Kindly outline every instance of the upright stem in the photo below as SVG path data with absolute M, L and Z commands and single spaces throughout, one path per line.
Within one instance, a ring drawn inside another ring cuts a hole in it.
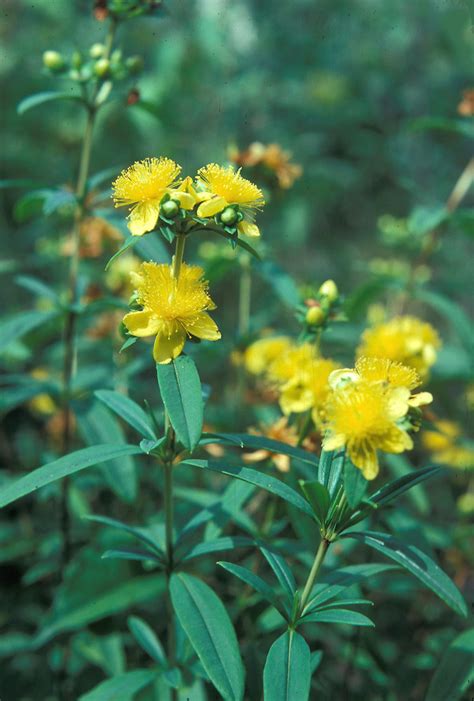
M 331 542 L 323 538 L 320 543 L 310 572 L 304 588 L 299 607 L 299 614 L 302 613 L 308 601 L 319 571 Z
M 72 428 L 70 408 L 72 380 L 75 372 L 77 362 L 76 333 L 77 313 L 76 309 L 77 299 L 77 284 L 79 271 L 80 249 L 80 231 L 81 223 L 84 217 L 84 201 L 92 151 L 93 134 L 97 110 L 95 100 L 98 90 L 97 85 L 88 105 L 88 110 L 80 157 L 78 176 L 75 190 L 77 204 L 72 235 L 72 249 L 69 268 L 68 291 L 69 310 L 66 317 L 64 331 L 63 397 L 62 406 L 64 420 L 62 442 L 62 451 L 64 455 L 71 451 Z M 61 494 L 60 515 L 62 539 L 62 571 L 69 561 L 71 553 L 70 515 L 67 502 L 68 480 L 64 479 L 61 486 Z M 106 57 L 110 56 L 117 24 L 113 21 L 110 26 L 106 42 Z
M 242 337 L 248 335 L 250 327 L 251 288 L 251 279 L 250 258 L 248 253 L 244 252 L 241 256 L 240 265 L 240 278 L 239 295 L 238 318 L 238 328 L 239 336 Z

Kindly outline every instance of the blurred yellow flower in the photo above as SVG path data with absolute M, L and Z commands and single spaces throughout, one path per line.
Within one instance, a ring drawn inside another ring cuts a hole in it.
M 279 186 L 284 189 L 290 188 L 296 179 L 302 176 L 302 166 L 291 162 L 292 153 L 282 149 L 280 145 L 274 143 L 266 145 L 259 142 L 252 142 L 247 149 L 241 152 L 235 147 L 229 149 L 229 157 L 236 165 L 246 167 L 252 167 L 262 165 L 274 172 L 277 178 Z
M 400 362 L 415 369 L 423 379 L 427 376 L 429 369 L 436 362 L 437 350 L 442 343 L 435 329 L 428 323 L 424 322 L 413 316 L 398 316 L 389 321 L 374 326 L 363 333 L 360 345 L 357 350 L 357 356 L 381 357 Z
M 210 164 L 198 170 L 198 183 L 202 189 L 197 191 L 197 197 L 200 202 L 197 212 L 198 216 L 203 218 L 212 217 L 232 205 L 237 205 L 245 218 L 237 224 L 237 228 L 240 233 L 249 236 L 256 237 L 260 235 L 259 229 L 254 222 L 255 211 L 261 208 L 265 203 L 262 191 L 254 184 L 240 175 L 240 169 L 236 172 L 231 166 L 223 167 L 216 164 Z
M 272 424 L 268 425 L 263 424 L 257 429 L 250 428 L 248 432 L 254 435 L 260 435 L 292 446 L 296 446 L 298 441 L 298 435 L 296 429 L 288 424 L 288 417 L 281 417 Z M 280 472 L 288 472 L 290 468 L 290 457 L 284 454 L 274 453 L 266 449 L 261 449 L 243 455 L 245 462 L 259 462 L 270 458 Z
M 168 363 L 182 352 L 187 337 L 195 337 L 200 339 L 214 341 L 222 338 L 218 328 L 206 311 L 216 308 L 208 292 L 208 283 L 203 280 L 203 268 L 182 264 L 179 279 L 174 279 L 171 266 L 150 262 L 142 264 L 138 273 L 131 273 L 131 278 L 135 288 L 138 303 L 144 308 L 140 311 L 132 311 L 122 319 L 130 334 L 139 337 L 143 337 L 156 335 L 153 352 L 156 363 Z
M 418 406 L 432 400 L 428 392 L 413 396 L 412 391 L 420 382 L 416 372 L 397 363 L 393 363 L 372 358 L 361 358 L 354 369 L 337 370 L 330 375 L 329 382 L 331 389 L 325 408 L 325 418 L 324 427 L 326 434 L 323 443 L 324 450 L 333 450 L 345 448 L 354 465 L 360 469 L 366 479 L 371 480 L 377 476 L 379 469 L 377 451 L 382 450 L 391 453 L 400 453 L 413 447 L 412 438 L 408 435 L 405 418 L 411 406 Z
M 268 337 L 257 340 L 245 349 L 244 360 L 245 366 L 248 372 L 255 375 L 259 375 L 267 371 L 270 364 L 286 350 L 290 346 L 291 342 L 289 338 L 285 337 Z
M 32 398 L 29 402 L 29 405 L 32 410 L 43 415 L 50 415 L 55 413 L 57 409 L 56 403 L 48 393 L 41 393 Z M 35 368 L 30 374 L 35 380 L 42 381 L 50 379 L 50 375 L 46 369 L 42 368 Z
M 105 274 L 105 284 L 108 289 L 115 293 L 129 296 L 133 290 L 130 277 L 130 273 L 139 271 L 141 264 L 141 260 L 132 254 L 125 253 L 114 260 L 108 269 Z
M 192 209 L 195 203 L 193 195 L 186 191 L 179 189 L 176 180 L 182 168 L 169 158 L 161 157 L 159 158 L 149 158 L 136 162 L 121 173 L 112 185 L 114 202 L 116 207 L 126 206 L 130 208 L 128 227 L 132 235 L 140 236 L 153 230 L 157 223 L 160 211 L 160 207 L 163 196 L 168 193 L 185 209 Z
M 461 429 L 457 423 L 447 420 L 439 420 L 434 422 L 435 430 L 427 430 L 422 432 L 421 436 L 422 446 L 431 453 L 432 459 L 436 462 L 453 468 L 464 469 L 474 468 L 474 448 L 459 443 L 462 434 Z

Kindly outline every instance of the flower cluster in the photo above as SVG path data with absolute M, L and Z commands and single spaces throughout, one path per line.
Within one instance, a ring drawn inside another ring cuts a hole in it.
M 360 469 L 367 480 L 376 478 L 379 469 L 377 451 L 381 450 L 390 453 L 400 453 L 414 446 L 408 431 L 417 427 L 409 415 L 410 411 L 432 401 L 432 395 L 427 392 L 412 394 L 421 383 L 420 377 L 414 369 L 387 359 L 362 357 L 357 361 L 354 369 L 344 369 L 333 372 L 329 378 L 330 391 L 325 408 L 325 436 L 322 447 L 327 450 L 334 450 L 344 448 L 354 465 Z
M 275 175 L 279 186 L 283 189 L 287 189 L 291 187 L 296 179 L 300 178 L 303 171 L 300 165 L 291 162 L 291 153 L 282 149 L 279 145 L 274 143 L 266 145 L 259 142 L 252 142 L 246 150 L 240 152 L 236 147 L 229 149 L 229 157 L 236 165 L 246 167 L 262 167 Z
M 264 382 L 273 388 L 278 394 L 280 406 L 284 414 L 299 413 L 311 410 L 313 420 L 316 426 L 320 425 L 324 415 L 324 409 L 329 389 L 328 379 L 330 374 L 339 367 L 337 362 L 321 357 L 313 344 L 308 343 L 296 344 L 286 337 L 277 337 L 260 339 L 247 348 L 244 359 L 247 370 L 253 374 L 263 376 Z
M 255 221 L 255 212 L 265 204 L 261 190 L 231 167 L 225 167 L 215 164 L 210 164 L 200 169 L 195 179 L 188 177 L 178 180 L 182 168 L 169 158 L 160 157 L 147 159 L 135 163 L 120 174 L 113 184 L 113 196 L 116 207 L 127 206 L 130 210 L 128 227 L 133 235 L 140 236 L 155 229 L 161 216 L 167 222 L 182 213 L 187 217 L 192 216 L 195 223 L 212 218 L 223 227 L 234 226 L 238 233 L 248 236 L 257 237 L 260 233 Z
M 432 455 L 432 459 L 436 462 L 453 468 L 464 469 L 470 469 L 474 468 L 474 447 L 462 443 L 462 433 L 459 425 L 452 421 L 446 420 L 438 420 L 434 422 L 434 430 L 426 430 L 421 433 L 421 440 L 423 445 Z
M 207 282 L 203 280 L 203 271 L 201 267 L 182 264 L 179 278 L 174 277 L 172 266 L 150 262 L 144 262 L 138 272 L 132 272 L 131 276 L 135 289 L 136 304 L 142 309 L 129 312 L 122 321 L 130 334 L 137 337 L 156 336 L 153 351 L 154 360 L 158 363 L 167 363 L 181 354 L 187 338 L 217 341 L 221 336 L 217 326 L 207 312 L 216 308 L 209 294 Z
M 357 357 L 365 356 L 386 358 L 401 363 L 415 369 L 423 380 L 427 377 L 429 370 L 436 360 L 441 341 L 436 331 L 430 324 L 415 317 L 406 315 L 407 316 L 398 316 L 386 322 L 374 325 L 363 333 L 360 345 L 357 350 Z

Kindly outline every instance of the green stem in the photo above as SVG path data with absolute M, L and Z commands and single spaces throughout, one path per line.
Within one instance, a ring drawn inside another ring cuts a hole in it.
M 164 494 L 165 526 L 165 538 L 166 546 L 167 566 L 170 574 L 173 568 L 173 522 L 174 518 L 173 513 L 173 466 L 172 461 L 166 462 L 164 467 L 165 471 Z
M 318 574 L 327 552 L 330 542 L 324 538 L 323 538 L 320 543 L 310 572 L 304 588 L 299 607 L 299 614 L 300 616 L 303 612 L 310 596 Z
M 186 237 L 184 234 L 176 234 L 176 244 L 175 253 L 173 257 L 172 264 L 172 275 L 177 281 L 179 278 L 183 260 Z
M 240 259 L 240 278 L 239 295 L 238 318 L 238 329 L 239 337 L 241 338 L 248 335 L 250 328 L 251 294 L 251 279 L 250 258 L 247 253 L 242 253 Z

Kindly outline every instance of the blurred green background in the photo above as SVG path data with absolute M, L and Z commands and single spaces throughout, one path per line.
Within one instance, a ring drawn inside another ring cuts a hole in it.
M 427 220 L 445 202 L 472 153 L 472 118 L 458 113 L 463 91 L 474 85 L 474 5 L 472 0 L 390 0 L 278 0 L 168 0 L 163 10 L 120 26 L 117 43 L 127 55 L 144 55 L 144 73 L 116 87 L 113 99 L 101 113 L 94 139 L 92 173 L 113 166 L 121 168 L 143 157 L 167 155 L 182 165 L 186 174 L 209 162 L 225 162 L 231 145 L 245 150 L 251 142 L 279 143 L 304 170 L 290 189 L 280 189 L 272 179 L 244 168 L 243 174 L 265 187 L 268 203 L 260 218 L 264 255 L 280 267 L 255 268 L 250 335 L 267 325 L 282 331 L 298 329 L 294 317 L 295 288 L 287 274 L 299 285 L 318 284 L 333 277 L 347 300 L 348 323 L 328 335 L 327 348 L 348 364 L 371 302 L 389 301 L 406 283 L 406 266 L 418 258 Z M 91 43 L 103 41 L 104 25 L 94 19 L 89 0 L 3 0 L 0 18 L 3 133 L 0 179 L 30 178 L 39 186 L 74 186 L 85 118 L 72 103 L 51 103 L 17 116 L 16 106 L 26 95 L 71 85 L 42 68 L 42 52 L 53 48 L 69 56 L 74 49 L 87 53 Z M 394 575 L 390 598 L 379 593 L 377 630 L 351 635 L 328 629 L 326 647 L 329 653 L 319 681 L 321 698 L 347 698 L 392 701 L 420 701 L 444 647 L 462 627 L 442 605 L 421 593 L 410 606 L 414 587 Z M 4 549 L 1 558 L 6 604 L 0 623 L 11 624 L 7 609 L 18 604 L 18 587 L 29 582 L 21 596 L 21 632 L 0 639 L 0 654 L 9 660 L 3 676 L 10 699 L 45 699 L 50 680 L 41 656 L 25 650 L 24 629 L 30 632 L 50 606 L 51 571 L 40 569 L 58 548 L 50 529 L 48 498 L 58 496 L 53 488 L 40 497 L 33 522 L 27 506 L 14 511 L 1 532 Z M 466 419 L 465 387 L 473 375 L 468 346 L 473 224 L 472 215 L 449 219 L 427 269 L 418 273 L 436 295 L 429 304 L 412 301 L 410 309 L 438 327 L 445 346 L 432 376 L 438 411 L 445 416 Z M 67 233 L 71 221 L 55 212 L 49 217 L 26 216 L 17 205 L 23 189 L 1 188 L 2 314 L 32 308 L 31 295 L 13 282 L 17 273 L 36 275 L 53 286 L 66 286 L 67 265 L 57 264 L 59 242 Z M 464 492 L 468 480 L 453 471 L 449 490 L 438 484 L 400 515 L 391 515 L 391 525 L 428 548 L 445 551 L 444 567 L 469 590 L 469 527 L 456 513 L 456 497 Z M 202 380 L 215 384 L 234 375 L 227 358 L 238 340 L 238 272 L 205 260 L 218 308 L 215 316 L 224 332 L 224 344 L 197 350 Z M 58 446 L 42 443 L 43 422 L 22 406 L 8 412 L 0 436 L 0 452 L 6 465 L 30 469 L 52 458 Z M 14 346 L 3 369 L 11 373 L 44 365 L 60 369 L 59 337 L 40 330 L 30 344 Z M 112 340 L 95 347 L 90 339 L 80 338 L 80 354 L 84 361 L 81 389 L 98 389 L 111 381 Z M 118 361 L 137 401 L 144 397 L 153 371 L 147 346 L 138 362 L 134 352 Z M 116 506 L 113 495 L 102 493 L 94 511 L 138 520 L 140 514 L 154 515 L 154 507 L 142 492 L 136 503 Z M 213 393 L 208 418 L 229 425 L 237 416 L 241 430 L 248 427 L 247 407 L 237 413 L 230 382 L 223 407 Z M 87 577 L 98 555 L 90 547 L 79 554 L 60 604 L 75 603 L 74 577 L 82 570 L 85 590 L 99 596 Z M 76 688 L 82 693 L 99 681 L 97 653 L 83 653 L 91 641 L 81 633 L 77 645 L 91 664 Z M 99 489 L 94 477 L 83 476 L 74 495 L 77 514 L 89 509 L 81 490 Z M 105 593 L 112 579 L 123 581 L 132 575 L 124 569 L 107 569 L 98 588 Z M 84 262 L 92 281 L 102 279 L 107 252 L 97 261 Z M 113 636 L 120 627 L 109 621 L 93 629 L 98 636 Z M 48 666 L 58 667 L 55 647 L 48 649 Z M 140 102 L 128 106 L 127 97 L 136 87 Z M 198 244 L 191 242 L 186 253 L 198 260 Z M 96 536 L 95 551 L 109 544 L 105 536 Z M 420 531 L 415 515 L 432 521 Z M 86 544 L 91 533 L 79 530 L 78 541 Z M 9 658 L 15 643 L 21 652 L 12 663 Z M 250 665 L 255 650 L 250 643 L 245 651 Z M 18 674 L 22 675 L 21 691 L 13 692 Z M 472 190 L 462 207 L 473 207 Z M 142 473 L 145 486 L 154 478 Z M 374 259 L 389 261 L 383 269 Z

